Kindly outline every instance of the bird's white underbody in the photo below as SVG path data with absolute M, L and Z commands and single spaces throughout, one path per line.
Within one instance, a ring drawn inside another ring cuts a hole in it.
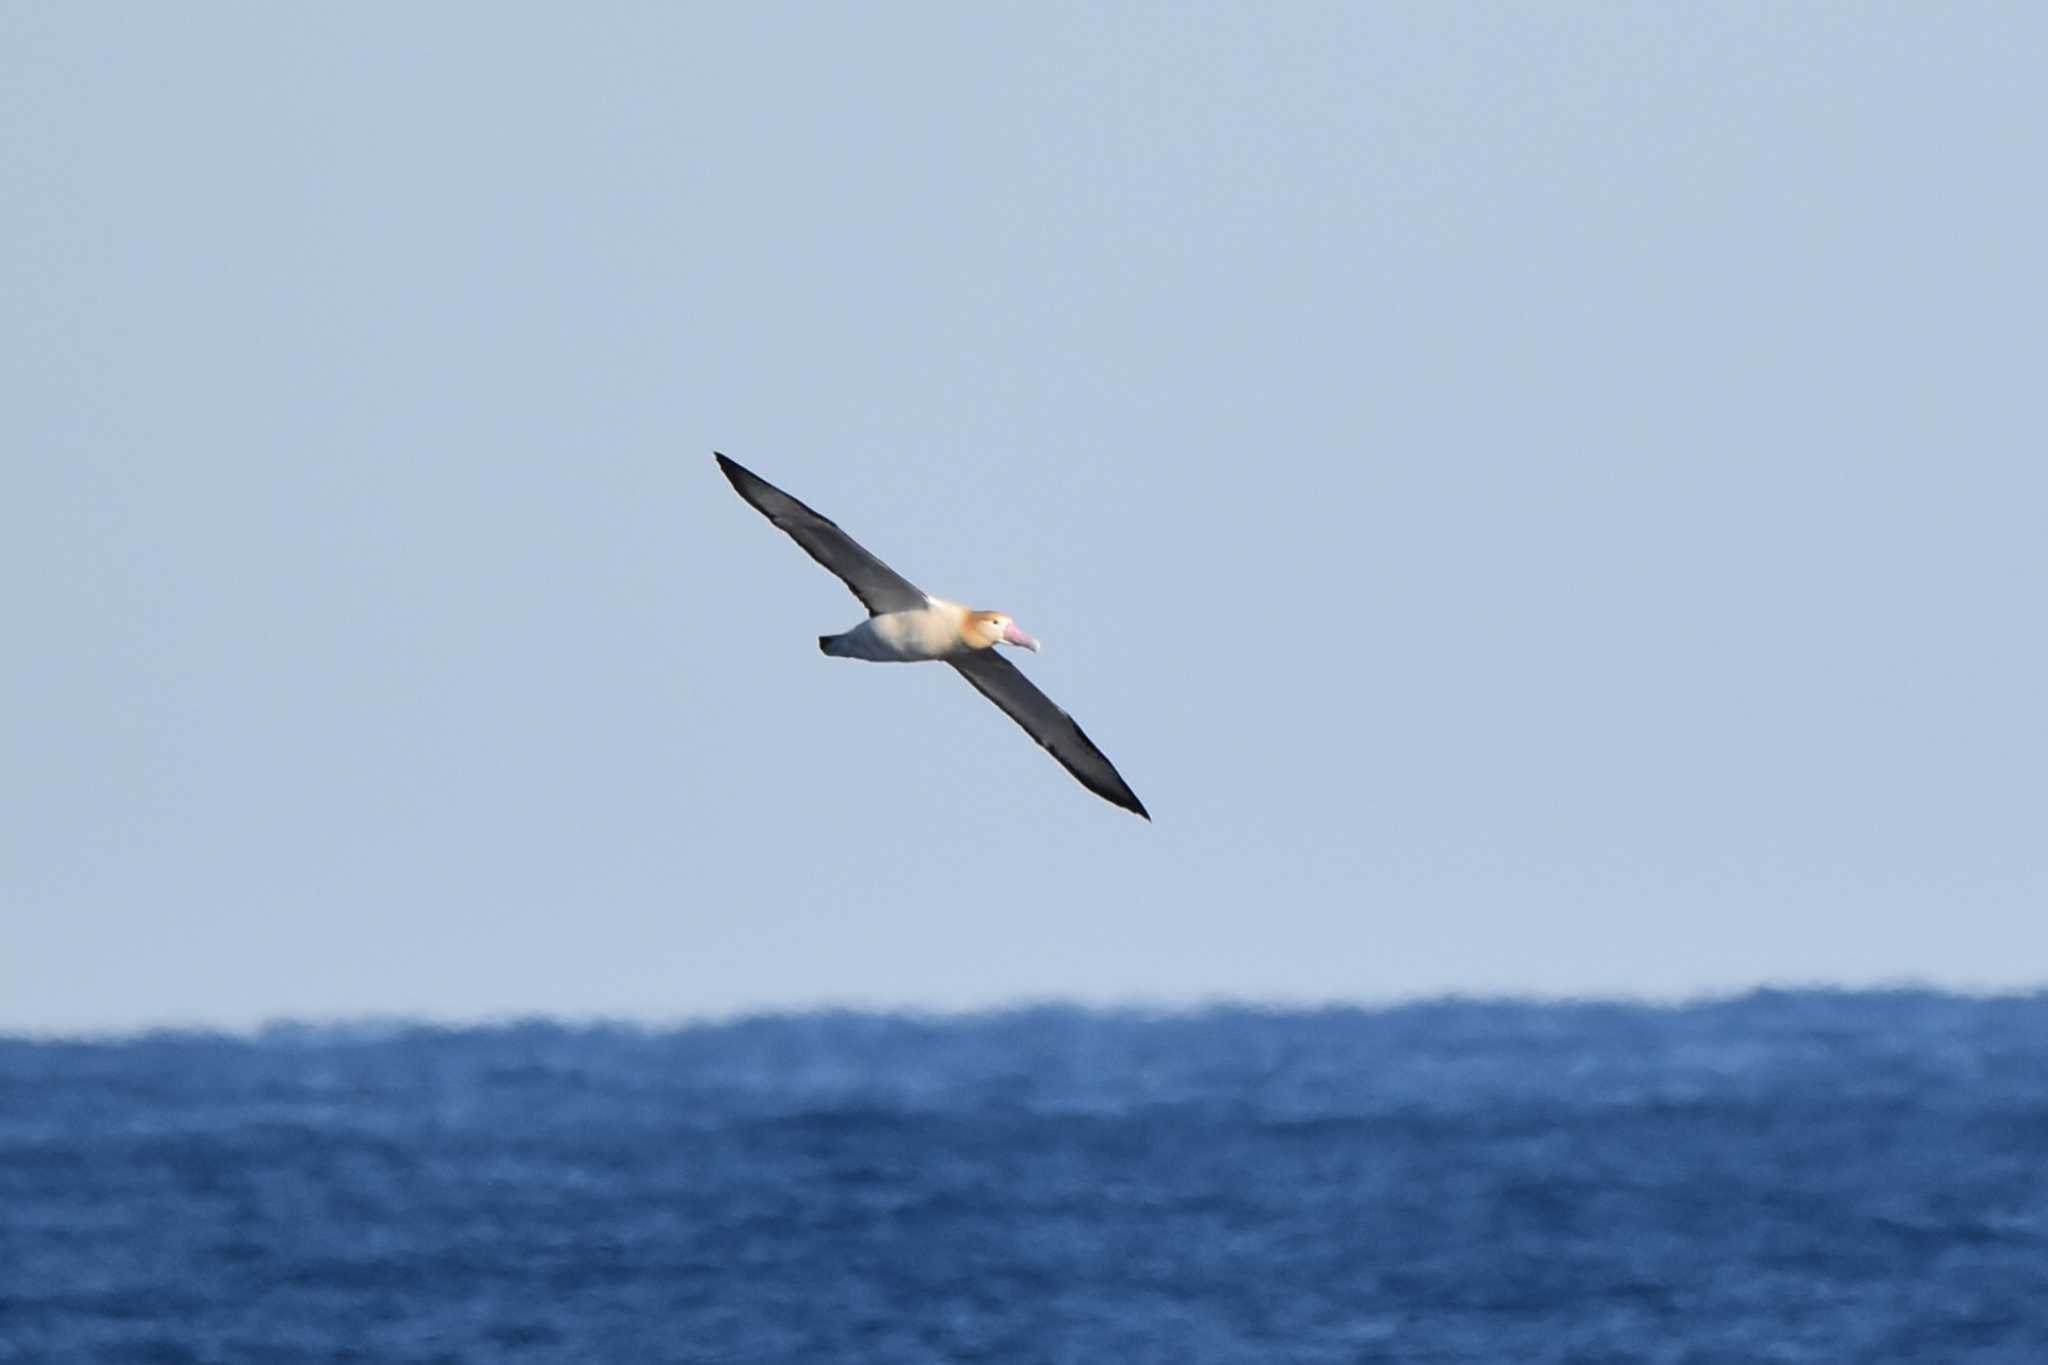
M 994 617 L 987 624 L 999 633 L 992 644 L 1008 643 L 1037 652 L 1039 644 L 1000 614 L 972 612 L 963 605 L 933 596 L 923 609 L 885 613 L 873 616 L 838 636 L 822 637 L 821 646 L 828 655 L 880 662 L 939 661 L 992 645 L 972 640 L 975 616 Z

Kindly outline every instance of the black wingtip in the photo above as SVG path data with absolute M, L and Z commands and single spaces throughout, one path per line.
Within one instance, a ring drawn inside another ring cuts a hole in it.
M 714 451 L 714 457 L 721 472 L 736 492 L 758 508 L 759 502 L 757 495 L 750 491 L 750 487 L 760 485 L 762 481 L 750 471 L 720 452 Z

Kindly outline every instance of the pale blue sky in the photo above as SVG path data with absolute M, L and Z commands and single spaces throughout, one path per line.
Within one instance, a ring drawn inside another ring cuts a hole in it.
M 679 1017 L 830 1002 L 952 1008 L 1018 1001 L 1380 1000 L 1446 991 L 1677 995 L 1777 982 L 2048 983 L 2048 418 L 2048 12 L 2036 5 L 1396 6 L 11 5 L 0 7 L 0 273 L 6 667 L 0 674 L 0 1032 L 385 1014 Z M 710 460 L 716 446 L 810 502 L 927 589 L 1010 611 L 1048 647 L 1022 667 L 1087 727 L 1155 813 L 1151 827 L 1090 796 L 949 671 L 824 660 L 814 639 L 860 618 L 855 601 L 732 493 Z

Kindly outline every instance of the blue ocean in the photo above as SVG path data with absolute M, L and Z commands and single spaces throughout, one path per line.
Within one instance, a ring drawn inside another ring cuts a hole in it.
M 1447 1001 L 1376 1010 L 1099 1012 L 1054 1008 L 935 1018 L 832 1013 L 654 1030 L 531 1023 L 462 1030 L 399 1026 L 279 1027 L 245 1038 L 162 1034 L 110 1042 L 0 1041 L 0 1362 L 1088 1362 L 2048 1362 L 2048 995 L 1979 999 L 1927 993 L 1770 993 L 1683 1007 Z

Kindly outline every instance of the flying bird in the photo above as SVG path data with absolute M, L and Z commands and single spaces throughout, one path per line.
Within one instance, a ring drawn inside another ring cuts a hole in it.
M 923 592 L 854 541 L 833 522 L 716 451 L 716 461 L 737 492 L 823 566 L 842 579 L 870 613 L 869 618 L 844 633 L 819 637 L 820 650 L 827 655 L 881 662 L 944 661 L 1007 714 L 1093 793 L 1150 821 L 1148 812 L 1108 759 L 1065 712 L 1041 692 L 995 648 L 1003 644 L 1038 652 L 1039 643 L 1002 612 L 974 610 Z

